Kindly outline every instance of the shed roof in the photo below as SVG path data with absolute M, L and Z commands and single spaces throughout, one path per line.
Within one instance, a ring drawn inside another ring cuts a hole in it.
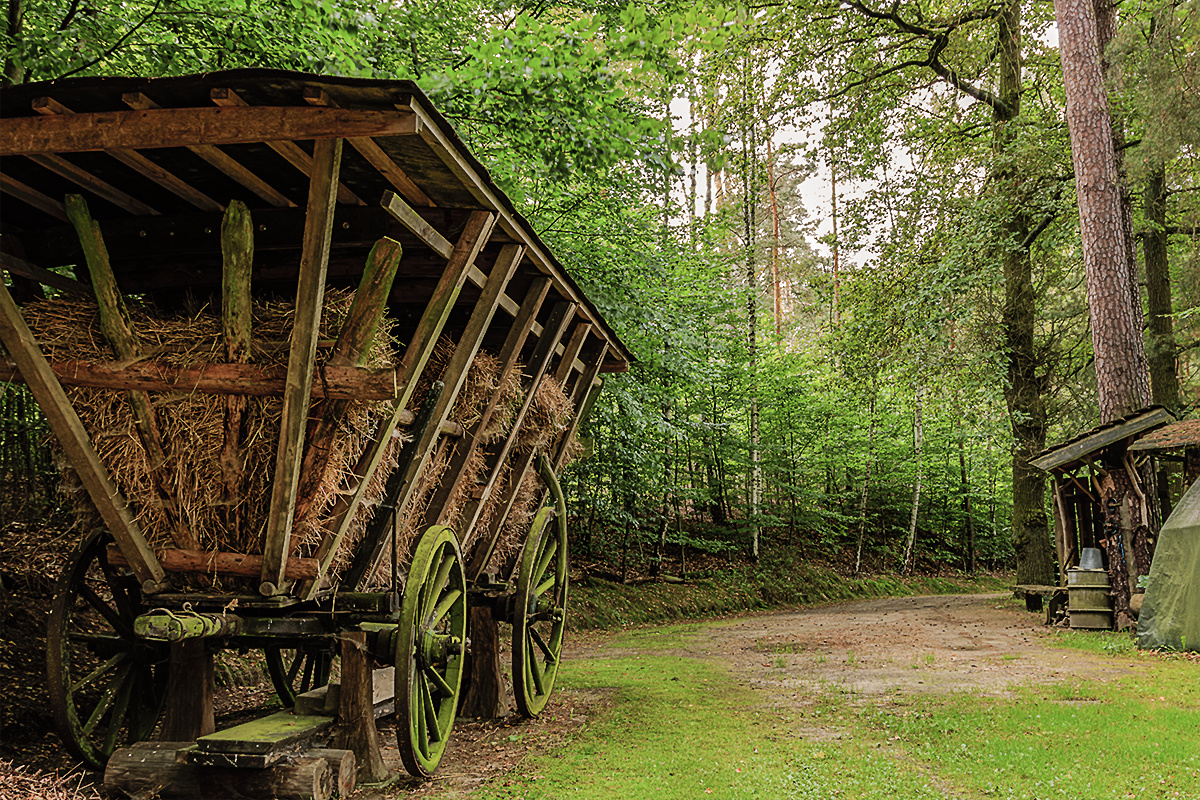
M 1088 456 L 1125 439 L 1167 424 L 1175 420 L 1174 414 L 1158 405 L 1148 407 L 1113 422 L 1095 427 L 1067 441 L 1043 451 L 1030 462 L 1037 468 L 1048 471 L 1081 462 Z
M 580 312 L 610 344 L 604 371 L 621 371 L 633 359 L 630 352 L 535 231 L 415 83 L 328 77 L 277 70 L 248 69 L 167 78 L 93 77 L 20 85 L 0 90 L 0 204 L 0 229 L 5 235 L 4 267 L 17 273 L 74 263 L 77 254 L 60 198 L 83 191 L 108 240 L 124 239 L 114 247 L 114 261 L 126 260 L 127 272 L 153 285 L 155 270 L 163 270 L 163 252 L 186 262 L 190 247 L 212 233 L 212 218 L 233 198 L 244 202 L 268 223 L 305 204 L 313 139 L 345 138 L 337 206 L 347 221 L 335 231 L 334 248 L 343 230 L 373 219 L 388 191 L 405 200 L 415 223 L 452 231 L 472 209 L 498 213 L 497 240 L 525 245 L 525 263 L 551 278 L 559 294 L 578 303 Z M 25 253 L 13 251 L 17 241 Z
M 1166 451 L 1180 448 L 1193 447 L 1200 447 L 1200 419 L 1189 419 L 1172 423 L 1141 437 L 1128 448 L 1134 451 Z

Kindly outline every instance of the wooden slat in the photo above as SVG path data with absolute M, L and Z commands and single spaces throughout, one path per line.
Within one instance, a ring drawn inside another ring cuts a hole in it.
M 287 383 L 284 396 L 281 427 L 267 527 L 264 534 L 264 560 L 259 593 L 272 597 L 283 590 L 285 562 L 290 549 L 290 537 L 309 405 L 319 326 L 332 231 L 342 147 L 341 139 L 323 139 L 316 142 L 301 255 Z
M 555 348 L 574 316 L 576 304 L 568 302 L 559 302 L 552 308 L 550 318 L 526 368 L 527 381 L 523 383 L 525 398 L 513 421 L 512 429 L 497 450 L 493 449 L 488 456 L 489 475 L 480 497 L 472 501 L 464 512 L 464 530 L 471 531 L 473 536 L 479 534 L 474 529 L 492 493 L 496 488 L 506 460 L 518 440 L 522 425 L 553 356 Z M 475 574 L 485 566 L 496 545 L 503 522 L 514 502 L 521 482 L 535 455 L 534 450 L 520 457 L 510 475 L 504 494 L 502 513 L 495 515 L 489 526 L 487 547 L 482 549 L 476 546 L 468 568 L 468 574 Z
M 194 393 L 265 397 L 282 397 L 287 383 L 286 367 L 227 363 L 197 364 L 182 367 L 157 361 L 123 362 L 56 361 L 48 364 L 63 385 L 89 388 L 186 394 Z M 398 393 L 396 370 L 392 368 L 319 367 L 314 369 L 310 390 L 310 399 L 361 400 L 394 400 Z M 14 363 L 0 360 L 0 382 L 22 379 Z
M 133 150 L 109 150 L 109 154 L 115 159 L 175 194 L 199 209 L 211 211 L 222 211 L 223 207 L 214 200 L 162 167 Z M 61 103 L 48 96 L 33 99 L 32 107 L 37 113 L 45 115 L 69 115 L 75 113 Z
M 0 252 L 0 264 L 11 273 L 34 280 L 46 286 L 84 296 L 90 296 L 92 292 L 91 288 L 83 283 L 44 269 L 9 253 Z
M 242 577 L 256 577 L 260 575 L 263 559 L 262 555 L 215 551 L 171 549 L 155 549 L 155 555 L 166 571 L 215 575 L 230 575 Z M 317 575 L 318 561 L 312 558 L 288 558 L 285 573 L 288 580 L 300 580 L 309 579 Z M 110 565 L 122 566 L 127 563 L 120 551 L 110 547 L 108 556 Z
M 431 298 L 403 355 L 399 371 L 404 388 L 389 417 L 381 422 L 354 470 L 354 478 L 358 482 L 348 500 L 344 494 L 337 499 L 321 547 L 326 551 L 321 554 L 323 571 L 327 568 L 346 534 L 373 475 L 379 466 L 400 416 L 406 410 L 416 386 L 418 377 L 424 369 L 465 282 L 467 272 L 488 240 L 495 222 L 495 216 L 486 212 L 472 212 L 457 242 Z M 315 582 L 308 590 L 315 592 L 318 586 Z M 403 505 L 397 505 L 397 513 L 402 513 Z
M 430 500 L 425 524 L 449 524 L 443 513 L 449 499 L 458 493 L 467 477 L 466 468 L 475 453 L 484 443 L 481 438 L 481 432 L 486 430 L 499 403 L 499 393 L 493 393 L 466 435 L 467 439 L 455 452 Z M 500 366 L 496 379 L 496 385 L 504 384 L 516 366 L 534 320 L 553 282 L 546 275 L 535 279 L 529 288 L 498 355 Z M 458 531 L 464 546 L 469 545 L 473 531 L 469 525 Z M 470 519 L 474 516 L 469 510 L 464 517 Z
M 56 155 L 37 154 L 28 156 L 29 160 L 48 170 L 57 174 L 124 210 L 137 215 L 159 215 L 158 211 L 114 186 Z
M 608 344 L 604 343 L 597 354 L 593 356 L 571 395 L 571 399 L 576 411 L 570 421 L 567 429 L 562 434 L 553 448 L 552 464 L 556 474 L 563 468 L 570 441 L 578 428 L 590 413 L 592 405 L 602 389 L 602 382 L 596 380 L 600 372 L 607 352 Z
M 67 117 L 9 117 L 0 122 L 0 156 L 94 151 L 118 149 L 144 149 L 342 138 L 348 136 L 408 135 L 416 133 L 417 121 L 413 114 L 395 110 L 367 110 L 313 107 L 264 107 L 234 108 L 216 107 L 164 109 L 142 104 L 140 93 L 131 93 L 125 103 L 135 110 L 82 113 Z
M 411 207 L 403 198 L 391 191 L 385 191 L 381 204 L 389 213 L 435 252 L 448 259 L 453 249 L 453 245 Z M 471 271 L 477 274 L 473 282 L 482 287 L 486 277 L 477 267 Z
M 584 323 L 576 326 L 569 341 L 560 353 L 562 357 L 554 375 L 557 382 L 566 390 L 566 382 L 577 361 L 579 355 L 593 327 L 590 323 Z
M 384 151 L 368 136 L 358 136 L 348 135 L 347 140 L 367 161 L 381 173 L 396 190 L 410 202 L 425 207 L 434 207 L 434 203 Z M 325 90 L 315 87 L 309 87 L 304 90 L 304 98 L 310 105 L 329 108 L 338 108 L 336 104 Z
M 3 173 L 0 173 L 0 190 L 9 195 L 49 215 L 65 222 L 67 218 L 66 212 L 62 203 L 27 185 Z
M 299 170 L 307 177 L 311 176 L 312 166 L 312 158 L 293 141 L 273 141 L 266 144 Z M 216 105 L 226 107 L 250 107 L 248 103 L 232 89 L 219 87 L 210 90 L 210 97 Z M 366 205 L 366 203 L 340 181 L 337 189 L 339 202 L 351 205 Z
M 214 132 L 213 136 L 191 140 L 194 144 L 182 143 L 174 146 L 184 146 L 205 161 L 267 202 L 278 207 L 296 207 L 295 203 L 220 149 L 215 144 L 230 144 Z M 258 109 L 225 108 L 201 109 L 161 109 L 150 99 L 139 93 L 125 93 L 122 100 L 137 111 L 115 113 L 168 114 L 175 112 L 252 112 Z M 153 131 L 155 125 L 143 123 L 146 127 Z M 167 145 L 147 144 L 144 148 Z M 139 124 L 135 119 L 132 126 L 137 129 Z M 220 124 L 214 121 L 218 128 Z
M 18 365 L 69 462 L 78 474 L 88 494 L 143 587 L 143 591 L 155 591 L 161 588 L 165 573 L 148 544 L 127 504 L 92 445 L 84 426 L 50 368 L 6 287 L 0 281 L 0 340 Z

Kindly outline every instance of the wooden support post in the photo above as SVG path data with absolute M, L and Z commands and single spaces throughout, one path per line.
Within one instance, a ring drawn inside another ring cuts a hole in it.
M 161 741 L 190 741 L 215 731 L 214 712 L 214 655 L 203 638 L 171 642 L 165 714 L 161 730 L 157 738 Z
M 99 225 L 90 215 L 86 202 L 80 195 L 67 195 L 65 205 L 68 216 L 77 231 L 91 278 L 99 312 L 101 331 L 120 360 L 135 360 L 142 355 L 137 333 L 132 328 L 124 301 L 117 286 Z M 198 541 L 185 520 L 177 498 L 175 487 L 166 467 L 167 460 L 157 422 L 148 394 L 142 391 L 130 391 L 128 395 L 139 437 L 145 451 L 149 469 L 165 514 L 172 529 L 172 537 L 177 546 L 188 549 L 201 549 Z
M 381 461 L 396 425 L 404 412 L 416 388 L 417 378 L 425 367 L 476 257 L 489 238 L 495 218 L 491 213 L 478 211 L 471 214 L 433 294 L 403 355 L 399 371 L 399 381 L 404 388 L 394 405 L 392 414 L 381 422 L 355 468 L 353 478 L 357 483 L 352 492 L 339 497 L 330 514 L 330 521 L 317 553 L 322 563 L 322 574 L 327 570 L 351 523 L 374 473 Z M 318 580 L 309 587 L 309 596 L 316 592 L 320 585 Z M 402 512 L 403 506 L 398 504 L 397 511 Z
M 275 471 L 267 525 L 264 534 L 264 561 L 259 590 L 265 597 L 281 593 L 285 587 L 284 568 L 290 545 L 290 539 L 310 398 L 312 377 L 329 255 L 342 147 L 341 139 L 322 139 L 314 143 L 314 163 L 310 183 L 303 238 L 290 353 Z
M 339 748 L 353 751 L 358 767 L 358 780 L 365 783 L 377 783 L 386 779 L 389 773 L 382 760 L 377 729 L 375 724 L 372 659 L 367 646 L 367 633 L 362 631 L 347 631 L 342 633 L 341 683 L 338 733 L 335 740 Z
M 147 542 L 131 512 L 90 441 L 86 430 L 42 353 L 6 287 L 0 281 L 0 340 L 16 363 L 55 435 L 114 539 L 126 557 L 144 592 L 151 593 L 162 589 L 165 573 Z
M 254 250 L 254 230 L 249 210 L 241 201 L 233 200 L 224 213 L 221 228 L 221 245 L 223 260 L 222 312 L 226 363 L 248 363 L 251 358 L 252 317 L 251 304 L 251 279 Z M 241 447 L 245 424 L 246 396 L 230 394 L 225 399 L 225 426 L 223 447 L 219 460 L 224 484 L 222 500 L 225 504 L 226 523 L 230 530 L 241 530 L 242 494 L 244 463 Z
M 361 367 L 367 359 L 377 330 L 387 308 L 387 302 L 402 253 L 400 244 L 386 237 L 377 241 L 369 253 L 363 275 L 336 343 L 326 363 L 334 367 Z M 295 517 L 297 524 L 316 512 L 312 504 L 318 489 L 330 478 L 329 467 L 333 451 L 333 440 L 350 401 L 323 402 L 311 409 L 304 453 L 297 490 Z
M 500 660 L 500 640 L 498 623 L 494 618 L 490 607 L 483 605 L 471 606 L 469 619 L 470 645 L 466 660 L 465 691 L 459 712 L 460 716 L 490 719 L 502 717 L 507 712 L 507 694 L 504 683 Z

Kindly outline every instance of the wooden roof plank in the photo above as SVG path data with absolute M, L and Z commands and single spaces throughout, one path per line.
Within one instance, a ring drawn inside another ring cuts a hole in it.
M 1034 466 L 1045 471 L 1065 466 L 1079 460 L 1092 453 L 1126 438 L 1150 429 L 1173 422 L 1175 418 L 1171 412 L 1161 407 L 1153 407 L 1119 421 L 1096 428 L 1062 444 L 1048 449 L 1029 462 Z
M 371 137 L 349 136 L 347 140 L 372 166 L 376 168 L 405 199 L 416 205 L 432 208 L 436 205 L 382 149 Z M 309 86 L 303 93 L 305 101 L 315 107 L 338 108 L 337 104 L 325 90 Z
M 109 150 L 109 154 L 118 161 L 170 191 L 201 210 L 223 211 L 222 205 L 134 150 Z M 43 115 L 70 115 L 75 113 L 51 97 L 34 98 L 32 109 Z
M 67 217 L 64 205 L 58 201 L 4 173 L 0 173 L 0 191 L 13 197 L 51 216 L 66 222 Z
M 124 210 L 136 215 L 160 215 L 157 210 L 57 155 L 45 154 L 32 154 L 26 157 L 38 165 L 63 177 L 95 195 Z
M 307 177 L 311 176 L 312 166 L 312 158 L 293 141 L 273 141 L 266 144 L 299 170 Z M 226 107 L 250 107 L 248 103 L 232 89 L 218 87 L 210 90 L 210 97 L 216 105 Z M 339 202 L 349 205 L 367 205 L 364 201 L 340 180 L 337 187 L 337 198 Z
M 395 109 L 374 110 L 286 106 L 159 108 L 152 104 L 140 106 L 145 96 L 137 92 L 127 93 L 126 102 L 132 110 L 108 111 L 49 117 L 11 117 L 0 120 L 0 156 L 97 151 L 119 149 L 144 149 L 257 143 L 274 141 L 405 135 L 416 133 L 415 116 Z

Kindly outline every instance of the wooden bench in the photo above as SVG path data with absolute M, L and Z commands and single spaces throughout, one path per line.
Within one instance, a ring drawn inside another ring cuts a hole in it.
M 1016 585 L 1014 589 L 1014 597 L 1024 600 L 1028 611 L 1042 611 L 1044 604 L 1043 598 L 1049 598 L 1049 602 L 1047 607 L 1046 624 L 1051 625 L 1067 605 L 1068 597 L 1067 587 L 1061 586 L 1039 585 Z

